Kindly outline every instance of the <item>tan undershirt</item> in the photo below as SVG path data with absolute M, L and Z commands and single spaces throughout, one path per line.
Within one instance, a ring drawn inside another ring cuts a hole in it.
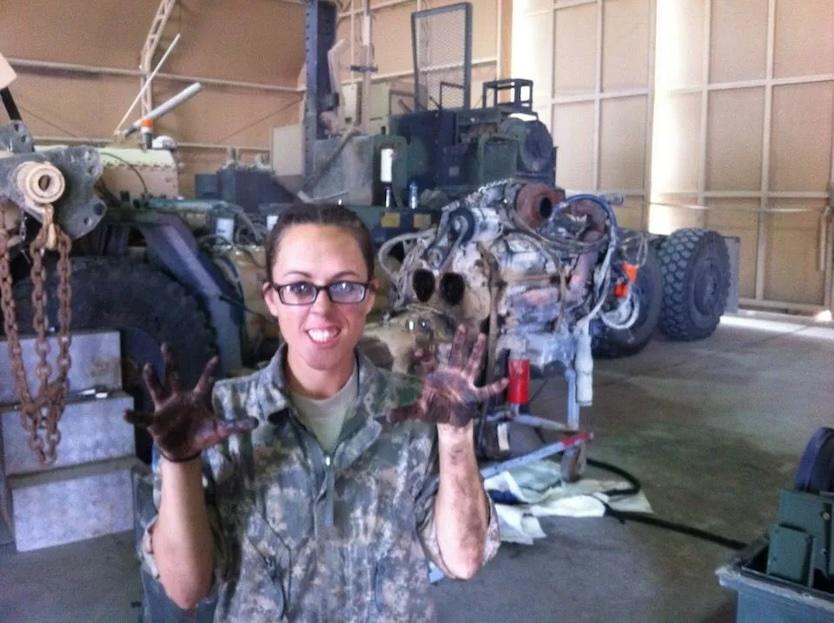
M 330 397 L 322 400 L 311 399 L 291 390 L 290 398 L 298 413 L 299 418 L 302 422 L 315 436 L 326 453 L 331 454 L 336 447 L 344 423 L 358 393 L 358 371 L 357 366 L 354 362 L 353 372 L 347 382 L 337 393 Z

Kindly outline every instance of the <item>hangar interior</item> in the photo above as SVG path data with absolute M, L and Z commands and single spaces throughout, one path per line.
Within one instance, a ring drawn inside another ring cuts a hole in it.
M 834 285 L 834 4 L 829 0 L 473 0 L 468 3 L 440 0 L 98 0 L 33 1 L 0 3 L 0 51 L 16 79 L 1 82 L 36 146 L 65 154 L 41 160 L 0 131 L 0 227 L 11 268 L 3 301 L 16 299 L 25 366 L 34 380 L 39 344 L 22 309 L 37 308 L 23 245 L 27 219 L 43 220 L 42 206 L 24 210 L 7 163 L 36 163 L 65 178 L 83 222 L 61 220 L 59 196 L 54 217 L 71 236 L 73 354 L 65 406 L 107 423 L 78 424 L 79 436 L 105 431 L 105 440 L 65 452 L 53 466 L 34 460 L 20 426 L 23 402 L 8 321 L 0 334 L 0 612 L 2 621 L 148 621 L 134 535 L 135 498 L 129 475 L 150 458 L 149 442 L 120 429 L 123 408 L 143 408 L 139 368 L 165 338 L 194 357 L 190 377 L 217 351 L 226 375 L 254 369 L 273 352 L 278 333 L 259 302 L 264 233 L 283 204 L 291 200 L 341 201 L 358 210 L 383 252 L 389 240 L 406 240 L 395 270 L 382 268 L 394 285 L 378 304 L 381 312 L 452 296 L 442 279 L 421 297 L 416 276 L 431 268 L 431 245 L 413 231 L 457 231 L 452 208 L 474 213 L 472 246 L 515 235 L 503 207 L 514 201 L 527 226 L 545 232 L 553 212 L 591 221 L 605 204 L 607 256 L 585 230 L 570 243 L 553 304 L 561 311 L 534 325 L 509 295 L 496 305 L 492 281 L 475 286 L 466 256 L 451 259 L 467 290 L 458 303 L 510 352 L 523 333 L 535 372 L 522 406 L 541 419 L 568 426 L 537 428 L 536 448 L 563 443 L 550 465 L 564 483 L 594 481 L 609 498 L 579 491 L 587 505 L 522 515 L 511 503 L 501 516 L 511 540 L 471 581 L 438 580 L 431 589 L 442 621 L 834 621 L 831 499 L 822 485 L 804 490 L 812 529 L 784 519 L 803 452 L 817 429 L 831 425 Z M 589 248 L 594 252 L 592 313 L 570 307 L 564 265 L 577 272 Z M 395 368 L 408 358 L 387 319 L 367 336 Z M 766 534 L 801 571 L 752 569 Z M 640 481 L 637 511 L 610 509 L 611 490 L 636 484 L 612 465 Z M 139 130 L 149 112 L 199 81 L 198 92 Z M 87 520 L 97 504 L 108 505 L 107 486 L 121 502 L 106 525 Z M 62 326 L 54 300 L 47 331 L 55 353 Z M 667 283 L 684 279 L 692 300 L 678 301 Z M 99 163 L 86 174 L 66 165 L 75 156 Z M 48 261 L 48 287 L 57 285 L 63 260 Z M 72 419 L 61 419 L 63 447 L 73 447 Z M 523 213 L 523 189 L 504 177 L 528 186 L 535 214 Z M 407 121 L 416 112 L 433 113 L 438 125 Z M 119 472 L 123 479 L 97 488 L 95 477 Z M 588 369 L 579 360 L 593 351 L 593 400 Z M 618 252 L 635 271 L 608 267 Z M 466 150 L 437 138 L 448 129 Z M 513 260 L 495 256 L 504 276 Z M 515 428 L 520 444 L 529 455 L 529 439 Z M 81 396 L 108 406 L 96 412 Z M 235 312 L 237 325 L 216 323 Z M 627 241 L 641 249 L 632 261 Z M 681 249 L 688 264 L 674 268 Z

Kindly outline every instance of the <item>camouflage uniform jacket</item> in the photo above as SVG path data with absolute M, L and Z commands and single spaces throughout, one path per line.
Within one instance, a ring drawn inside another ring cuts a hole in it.
M 255 622 L 260 621 L 422 621 L 435 619 L 428 583 L 426 556 L 452 578 L 441 557 L 434 520 L 434 501 L 437 489 L 436 427 L 421 422 L 387 423 L 387 410 L 414 402 L 421 388 L 417 379 L 380 370 L 359 353 L 359 391 L 353 414 L 348 417 L 333 455 L 325 454 L 313 435 L 300 422 L 287 398 L 282 368 L 283 348 L 264 369 L 247 377 L 217 382 L 213 395 L 215 412 L 228 419 L 251 415 L 261 422 L 251 435 L 241 435 L 203 453 L 204 475 L 210 519 L 215 537 L 215 590 L 219 590 L 215 621 Z M 483 560 L 493 557 L 499 545 L 497 516 L 490 501 L 490 520 Z M 143 558 L 152 574 L 157 575 L 147 537 Z

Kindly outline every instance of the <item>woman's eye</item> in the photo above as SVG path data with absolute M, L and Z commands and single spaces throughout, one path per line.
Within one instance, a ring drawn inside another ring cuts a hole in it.
M 312 285 L 303 281 L 298 283 L 290 284 L 288 287 L 289 292 L 294 295 L 298 296 L 302 296 L 308 294 L 312 291 Z
M 331 286 L 334 292 L 341 293 L 347 293 L 353 291 L 354 287 L 355 287 L 353 283 L 344 281 L 336 282 Z

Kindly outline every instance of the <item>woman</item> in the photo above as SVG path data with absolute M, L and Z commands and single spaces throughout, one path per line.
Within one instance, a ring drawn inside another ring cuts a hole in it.
M 163 346 L 167 383 L 162 387 L 148 365 L 144 375 L 156 407 L 153 415 L 126 414 L 129 422 L 148 427 L 162 456 L 157 476 L 158 516 L 147 529 L 143 557 L 176 604 L 190 609 L 213 590 L 219 591 L 215 621 L 302 620 L 328 621 L 433 619 L 425 561 L 426 555 L 451 577 L 468 579 L 498 549 L 497 519 L 483 490 L 474 453 L 472 421 L 477 403 L 504 390 L 504 380 L 482 389 L 473 384 L 481 368 L 485 341 L 481 335 L 465 362 L 465 330 L 457 330 L 448 364 L 433 368 L 422 382 L 375 368 L 356 348 L 374 300 L 373 250 L 369 233 L 355 214 L 339 206 L 302 205 L 284 211 L 267 242 L 268 277 L 262 291 L 269 310 L 278 320 L 284 343 L 266 368 L 248 377 L 221 381 L 213 389 L 213 409 L 208 403 L 217 360 L 210 362 L 193 392 L 183 391 L 171 351 Z

